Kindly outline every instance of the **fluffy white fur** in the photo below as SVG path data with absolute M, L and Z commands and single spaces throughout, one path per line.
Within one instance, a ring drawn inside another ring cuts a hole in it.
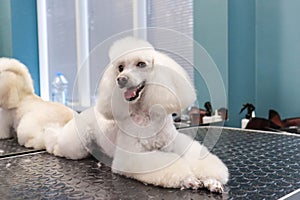
M 19 144 L 36 149 L 45 149 L 44 138 L 44 129 L 50 126 L 64 126 L 67 122 L 73 118 L 73 114 L 72 110 L 62 105 L 56 103 L 46 102 L 34 94 L 34 91 L 32 79 L 25 65 L 14 59 L 6 58 L 0 58 L 0 134 L 0 139 L 11 138 L 15 132 L 16 133 Z
M 63 129 L 49 129 L 47 150 L 51 153 L 73 159 L 79 159 L 88 155 L 88 151 L 93 151 L 90 144 L 95 143 L 104 153 L 112 158 L 112 171 L 136 179 L 145 183 L 170 188 L 191 188 L 196 189 L 205 187 L 214 192 L 223 192 L 223 185 L 227 183 L 229 175 L 227 168 L 218 157 L 212 154 L 202 145 L 188 136 L 180 133 L 174 127 L 171 114 L 180 112 L 195 101 L 195 92 L 187 74 L 176 62 L 167 56 L 155 50 L 148 42 L 131 38 L 126 38 L 114 43 L 109 52 L 111 61 L 103 75 L 99 88 L 99 99 L 96 106 L 89 109 L 76 116 Z

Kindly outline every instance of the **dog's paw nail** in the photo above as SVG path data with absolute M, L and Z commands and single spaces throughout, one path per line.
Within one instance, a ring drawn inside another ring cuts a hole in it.
M 213 179 L 206 179 L 202 181 L 204 187 L 208 189 L 209 191 L 217 193 L 223 193 L 224 189 L 224 188 L 223 184 L 218 181 L 219 180 Z
M 195 190 L 199 188 L 200 186 L 200 182 L 194 177 L 189 177 L 185 179 L 182 184 L 181 190 L 186 189 L 195 189 Z

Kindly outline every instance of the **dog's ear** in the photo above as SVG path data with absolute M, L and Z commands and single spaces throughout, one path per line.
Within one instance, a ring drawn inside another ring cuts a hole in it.
M 12 71 L 9 70 L 2 72 L 1 81 L 1 95 L 0 106 L 6 109 L 12 109 L 17 107 L 19 103 L 23 98 L 24 97 L 28 95 L 33 95 L 34 93 L 32 82 L 30 75 L 24 74 L 19 73 L 19 71 Z M 31 79 L 27 80 L 28 76 Z
M 172 59 L 165 55 L 158 52 L 154 55 L 153 64 L 153 74 L 150 80 L 147 84 L 147 90 L 143 99 L 150 106 L 157 104 L 163 107 L 167 114 L 175 113 L 179 113 L 181 112 L 195 101 L 196 97 L 194 87 L 190 79 L 184 69 L 177 63 Z
M 18 89 L 15 87 L 11 88 L 10 89 L 8 92 L 8 95 L 4 98 L 6 98 L 5 104 L 5 108 L 10 109 L 15 108 L 18 104 L 20 100 L 20 97 L 18 93 Z
M 11 109 L 16 108 L 20 100 L 20 96 L 18 90 L 18 83 L 13 79 L 6 81 L 5 83 L 2 87 L 0 103 L 0 107 L 7 109 Z M 7 77 L 11 77 L 9 74 Z M 1 84 L 3 84 L 2 82 Z
M 15 59 L 7 58 L 0 58 L 1 79 L 0 80 L 0 106 L 7 109 L 11 109 L 17 107 L 22 98 L 27 95 L 34 95 L 33 81 L 27 68 L 24 64 Z
M 113 119 L 113 117 L 111 105 L 113 92 L 116 87 L 116 74 L 115 69 L 114 69 L 112 64 L 110 64 L 106 69 L 103 74 L 99 85 L 98 92 L 99 95 L 97 103 L 97 110 L 108 119 Z

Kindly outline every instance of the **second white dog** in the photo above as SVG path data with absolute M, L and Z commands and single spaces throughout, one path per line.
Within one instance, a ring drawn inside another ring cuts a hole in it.
M 0 58 L 0 134 L 0 139 L 4 139 L 13 137 L 15 132 L 17 137 L 19 144 L 36 149 L 45 149 L 44 138 L 44 132 L 47 127 L 63 127 L 67 122 L 73 118 L 73 111 L 69 108 L 63 105 L 56 103 L 43 101 L 41 98 L 34 94 L 33 82 L 26 66 L 17 60 L 10 58 Z
M 169 188 L 191 188 L 196 189 L 204 187 L 214 192 L 223 192 L 223 185 L 227 183 L 229 176 L 227 168 L 219 158 L 211 153 L 202 145 L 188 136 L 180 133 L 175 129 L 171 115 L 173 113 L 179 113 L 195 101 L 195 91 L 185 71 L 173 60 L 167 56 L 155 50 L 148 42 L 131 38 L 126 38 L 114 43 L 110 50 L 110 63 L 103 76 L 99 88 L 99 99 L 96 106 L 85 111 L 73 119 L 62 130 L 48 129 L 46 147 L 49 153 L 73 159 L 79 159 L 87 156 L 89 152 L 93 152 L 97 147 L 112 159 L 112 171 L 146 183 Z

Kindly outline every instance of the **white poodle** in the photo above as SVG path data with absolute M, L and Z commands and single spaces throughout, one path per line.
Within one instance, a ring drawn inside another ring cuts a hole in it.
M 49 126 L 64 126 L 67 122 L 73 118 L 73 111 L 65 106 L 56 103 L 46 102 L 34 94 L 33 81 L 25 65 L 14 59 L 6 58 L 0 58 L 0 134 L 0 139 L 4 139 L 12 137 L 14 133 L 16 133 L 19 144 L 36 149 L 45 149 L 44 138 L 44 130 Z
M 202 145 L 188 136 L 179 132 L 175 129 L 171 115 L 173 113 L 179 113 L 195 101 L 195 92 L 186 72 L 173 60 L 167 56 L 155 50 L 148 42 L 132 38 L 125 38 L 114 43 L 109 52 L 111 62 L 103 75 L 99 88 L 99 99 L 96 106 L 87 110 L 76 116 L 62 130 L 48 129 L 46 149 L 51 153 L 73 159 L 79 159 L 85 157 L 90 152 L 94 155 L 95 149 L 99 149 L 112 159 L 112 171 L 146 183 L 169 188 L 189 188 L 196 189 L 204 187 L 214 192 L 223 192 L 223 185 L 227 183 L 229 176 L 227 168 L 219 158 L 211 153 Z

